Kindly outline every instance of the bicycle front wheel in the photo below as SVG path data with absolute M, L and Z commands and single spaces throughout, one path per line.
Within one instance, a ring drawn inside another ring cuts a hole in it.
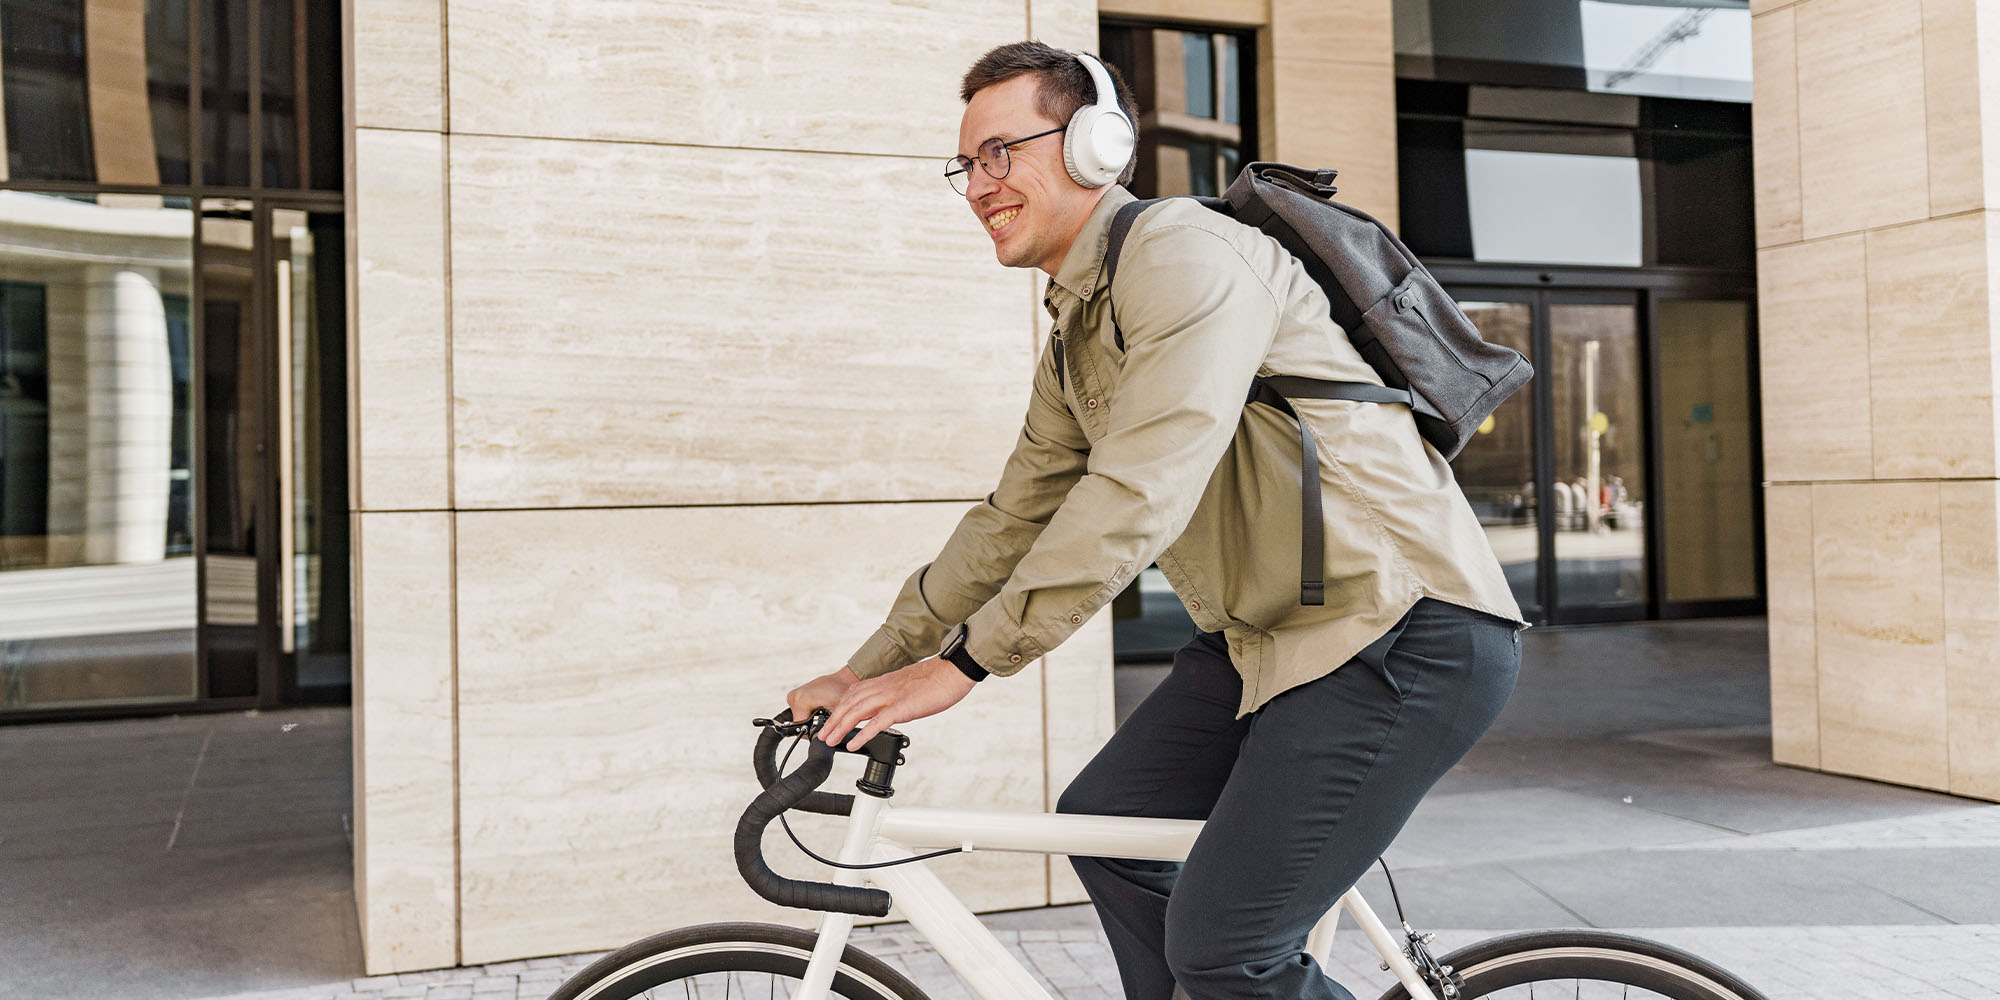
M 1619 1000 L 1765 1000 L 1762 994 L 1736 976 L 1699 957 L 1664 944 L 1626 935 L 1587 931 L 1545 931 L 1503 936 L 1478 943 L 1438 960 L 1462 977 L 1459 1000 L 1529 1000 L 1533 998 L 1615 998 Z M 1409 1000 L 1409 993 L 1399 984 L 1384 994 L 1382 1000 Z
M 716 923 L 685 928 L 642 939 L 605 956 L 561 985 L 548 1000 L 786 1000 L 797 992 L 818 936 L 814 932 L 783 926 L 752 923 Z M 844 952 L 832 986 L 832 994 L 845 1000 L 927 1000 L 925 994 L 904 976 L 880 960 L 849 946 Z

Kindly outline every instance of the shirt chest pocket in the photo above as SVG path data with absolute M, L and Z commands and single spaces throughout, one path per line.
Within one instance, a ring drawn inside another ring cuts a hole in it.
M 1110 408 L 1123 358 L 1109 357 L 1095 337 L 1084 331 L 1057 331 L 1054 353 L 1067 404 L 1088 440 L 1095 444 L 1108 430 Z

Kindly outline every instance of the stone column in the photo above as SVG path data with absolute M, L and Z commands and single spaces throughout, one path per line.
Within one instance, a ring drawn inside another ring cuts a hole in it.
M 1996 355 L 1992 307 L 2000 149 L 1994 146 L 2000 102 L 2000 4 L 1982 0 L 1752 0 L 1755 59 L 1754 124 L 1774 757 L 1782 763 L 2000 800 L 2000 508 L 1996 508 Z
M 92 264 L 84 277 L 86 378 L 88 401 L 85 562 L 92 564 L 120 564 L 158 561 L 164 557 L 171 456 L 172 387 L 164 308 L 158 288 L 158 269 Z
M 1260 141 L 1262 157 L 1301 166 L 1337 168 L 1340 200 L 1373 214 L 1393 229 L 1399 226 L 1398 162 L 1395 93 L 1393 6 L 1390 0 L 1271 0 L 1268 26 L 1259 33 L 1259 85 Z

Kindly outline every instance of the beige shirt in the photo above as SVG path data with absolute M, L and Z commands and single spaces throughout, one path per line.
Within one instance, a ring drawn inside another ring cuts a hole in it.
M 1420 436 L 1407 406 L 1339 400 L 1295 399 L 1294 407 L 1318 435 L 1325 527 L 1325 605 L 1300 605 L 1300 440 L 1291 417 L 1267 405 L 1244 406 L 1253 375 L 1290 375 L 1381 384 L 1330 314 L 1325 295 L 1280 243 L 1185 198 L 1165 201 L 1144 212 L 1125 242 L 1114 291 L 1124 350 L 1115 345 L 1111 298 L 1100 286 L 1111 216 L 1134 196 L 1115 187 L 1097 205 L 1047 289 L 1045 303 L 1055 325 L 1038 369 L 1022 433 L 993 494 L 966 514 L 936 559 L 909 578 L 884 624 L 847 663 L 865 678 L 932 656 L 950 627 L 966 622 L 970 655 L 994 674 L 1009 675 L 1054 648 L 1156 560 L 1199 629 L 1224 632 L 1244 688 L 1238 714 L 1252 712 L 1282 691 L 1328 674 L 1385 633 L 1425 595 L 1518 622 L 1521 615 L 1483 532 L 1443 457 Z

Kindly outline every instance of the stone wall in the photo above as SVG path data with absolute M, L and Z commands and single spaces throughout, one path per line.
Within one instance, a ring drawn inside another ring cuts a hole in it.
M 727 835 L 751 794 L 749 718 L 777 710 L 788 686 L 835 666 L 878 622 L 897 586 L 990 486 L 1014 438 L 1042 332 L 1038 276 L 997 266 L 984 235 L 939 175 L 957 140 L 956 78 L 988 46 L 1027 36 L 1094 49 L 1097 9 L 1078 0 L 918 5 L 877 0 L 767 9 L 687 0 L 621 5 L 568 0 L 461 5 L 432 0 L 350 0 L 350 90 L 356 514 L 356 883 L 371 973 L 603 948 L 682 923 L 735 918 L 800 920 L 754 899 L 734 875 Z M 1036 668 L 983 686 L 960 710 L 914 726 L 908 796 L 932 804 L 1044 809 L 1111 729 L 1109 626 L 1101 619 Z M 938 866 L 971 903 L 990 910 L 1081 899 L 1061 860 L 978 854 Z
M 1752 0 L 1755 71 L 1754 137 L 1774 753 L 1779 762 L 2000 800 L 2000 508 L 1996 508 L 1994 209 L 1999 192 L 2000 5 L 1980 0 Z

